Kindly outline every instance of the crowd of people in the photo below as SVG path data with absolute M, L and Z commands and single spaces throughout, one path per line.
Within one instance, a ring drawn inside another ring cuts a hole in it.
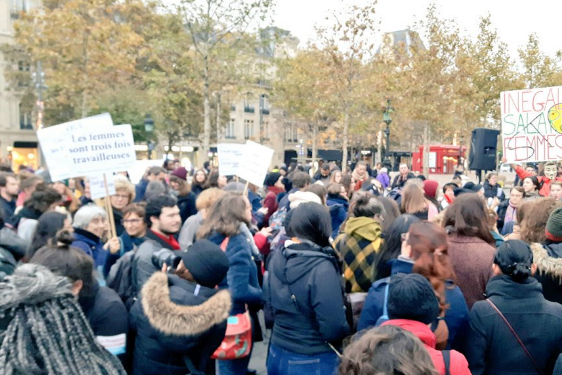
M 562 268 L 562 172 L 554 163 L 513 167 L 518 177 L 509 190 L 497 172 L 488 173 L 482 186 L 467 179 L 460 167 L 449 183 L 442 184 L 410 171 L 405 163 L 393 177 L 386 168 L 360 161 L 343 170 L 334 163 L 322 162 L 315 173 L 301 164 L 274 166 L 260 186 L 245 183 L 206 164 L 200 169 L 189 171 L 171 159 L 162 166 L 150 167 L 135 186 L 126 173 L 115 174 L 115 194 L 103 199 L 92 199 L 87 177 L 53 182 L 47 173 L 35 173 L 23 167 L 16 175 L 8 165 L 0 165 L 0 374 L 195 374 L 243 375 L 255 373 L 249 365 L 256 342 L 268 341 L 266 372 L 271 375 L 310 374 L 368 375 L 383 374 L 423 375 L 430 374 L 562 374 Z

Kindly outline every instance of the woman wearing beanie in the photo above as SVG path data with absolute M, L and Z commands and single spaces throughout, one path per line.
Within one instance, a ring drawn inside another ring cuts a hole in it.
M 304 203 L 289 212 L 292 214 L 287 230 L 293 239 L 285 242 L 284 249 L 275 252 L 268 266 L 269 276 L 266 283 L 265 301 L 272 311 L 275 321 L 272 333 L 267 365 L 269 375 L 309 374 L 333 374 L 338 365 L 338 355 L 334 350 L 349 333 L 349 327 L 346 317 L 340 267 L 337 255 L 329 243 L 331 231 L 329 214 L 325 207 L 316 203 Z
M 273 172 L 268 174 L 265 180 L 264 184 L 267 189 L 267 194 L 265 198 L 263 203 L 263 207 L 267 208 L 268 210 L 264 217 L 263 222 L 263 227 L 269 227 L 269 219 L 278 208 L 277 195 L 280 193 L 285 191 L 285 187 L 282 182 L 283 176 L 277 172 Z
M 533 253 L 533 259 L 537 269 L 535 277 L 542 285 L 544 297 L 550 301 L 562 304 L 562 207 L 554 210 L 550 215 L 547 222 L 544 233 L 546 239 L 540 243 L 535 242 L 530 245 Z
M 227 287 L 232 297 L 232 308 L 229 316 L 239 316 L 246 313 L 248 305 L 253 312 L 253 307 L 262 303 L 262 291 L 258 281 L 258 270 L 254 258 L 252 238 L 247 236 L 248 228 L 252 219 L 252 207 L 247 198 L 235 193 L 224 193 L 213 205 L 209 210 L 205 219 L 197 234 L 198 239 L 207 239 L 223 248 L 230 262 L 230 266 L 226 278 L 221 282 L 220 287 Z M 244 357 L 231 360 L 220 360 L 218 366 L 220 375 L 246 375 L 251 354 Z M 252 325 L 254 336 L 252 340 L 256 340 L 259 329 L 259 324 L 256 320 Z
M 493 276 L 487 285 L 486 292 L 488 300 L 475 303 L 470 313 L 470 328 L 465 353 L 473 375 L 488 374 L 551 374 L 557 359 L 562 350 L 562 305 L 545 300 L 540 283 L 533 276 L 537 267 L 533 264 L 533 254 L 529 246 L 525 242 L 518 240 L 509 240 L 500 245 L 495 255 L 493 267 Z
M 440 309 L 440 303 L 430 282 L 420 274 L 398 274 L 393 277 L 388 287 L 387 307 L 389 320 L 383 323 L 382 326 L 392 325 L 400 327 L 412 333 L 422 341 L 431 357 L 435 367 L 440 375 L 470 375 L 467 360 L 462 354 L 454 350 L 441 351 L 436 349 L 437 340 L 435 335 L 431 330 L 430 326 L 438 317 Z
M 358 329 L 361 330 L 380 323 L 384 313 L 385 300 L 388 296 L 387 289 L 390 281 L 399 273 L 417 273 L 428 279 L 434 288 L 434 292 L 439 298 L 440 316 L 444 320 L 434 321 L 433 328 L 437 338 L 437 348 L 459 348 L 463 342 L 468 322 L 468 309 L 460 288 L 455 283 L 456 276 L 453 270 L 449 254 L 447 235 L 444 229 L 435 224 L 425 221 L 412 223 L 408 232 L 402 237 L 401 252 L 400 256 L 391 262 L 391 276 L 373 283 L 370 289 L 361 314 Z
M 89 375 L 125 375 L 126 373 L 118 359 L 100 346 L 96 341 L 86 318 L 72 292 L 73 284 L 67 277 L 54 275 L 46 267 L 36 264 L 26 264 L 17 268 L 14 274 L 8 277 L 6 282 L 0 283 L 0 317 L 0 334 L 3 338 L 0 345 L 0 374 Z
M 186 251 L 178 252 L 177 264 L 172 274 L 156 271 L 141 289 L 140 298 L 131 309 L 131 326 L 136 333 L 134 353 L 133 375 L 156 375 L 163 374 L 174 375 L 214 373 L 215 362 L 209 359 L 222 342 L 226 329 L 226 323 L 231 307 L 230 293 L 226 290 L 217 290 L 215 286 L 224 279 L 229 268 L 228 258 L 219 246 L 207 240 L 198 240 Z M 162 271 L 167 271 L 165 264 Z
M 177 198 L 177 205 L 180 210 L 180 214 L 182 221 L 182 225 L 190 216 L 197 214 L 196 201 L 196 195 L 190 190 L 190 186 L 186 180 L 187 172 L 184 167 L 180 167 L 171 173 L 169 181 L 169 185 L 171 186 L 173 195 Z

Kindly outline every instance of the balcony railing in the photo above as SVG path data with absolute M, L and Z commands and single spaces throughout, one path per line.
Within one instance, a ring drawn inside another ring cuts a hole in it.
M 245 106 L 244 108 L 244 112 L 249 113 L 255 113 L 255 108 L 250 106 Z

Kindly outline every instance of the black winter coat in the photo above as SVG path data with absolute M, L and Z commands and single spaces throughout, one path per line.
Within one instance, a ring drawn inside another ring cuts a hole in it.
M 214 365 L 210 357 L 222 342 L 226 329 L 226 322 L 231 306 L 230 293 L 225 290 L 219 291 L 201 286 L 178 277 L 157 272 L 147 282 L 141 292 L 141 298 L 131 308 L 131 328 L 137 333 L 134 354 L 133 375 L 184 375 L 190 373 L 184 359 L 186 355 L 198 371 L 209 373 Z
M 265 297 L 266 303 L 271 307 L 275 320 L 271 342 L 281 348 L 298 354 L 313 355 L 333 351 L 326 342 L 340 343 L 350 332 L 346 317 L 343 296 L 343 281 L 340 269 L 337 263 L 333 249 L 325 250 L 311 243 L 292 244 L 281 251 L 276 251 L 268 267 L 269 274 Z
M 125 359 L 126 345 L 126 336 L 129 328 L 127 310 L 124 304 L 118 295 L 112 289 L 105 287 L 100 287 L 96 281 L 87 295 L 80 295 L 79 299 L 79 303 L 85 315 L 89 322 L 94 334 L 102 345 L 113 354 L 117 356 L 124 363 Z
M 544 297 L 550 301 L 562 304 L 562 243 L 556 243 L 548 241 L 543 245 L 536 243 L 531 244 L 531 248 L 533 252 L 533 260 L 537 267 L 537 271 L 535 277 L 542 285 Z
M 190 192 L 186 195 L 177 197 L 177 205 L 180 211 L 181 221 L 182 219 L 182 224 L 191 216 L 197 214 L 196 201 L 196 195 L 192 192 Z
M 543 297 L 540 283 L 532 277 L 521 283 L 514 282 L 509 276 L 501 275 L 492 278 L 488 283 L 486 293 L 488 297 L 504 315 L 536 361 L 544 374 L 551 374 L 557 359 L 562 350 L 562 306 L 556 303 L 550 302 Z M 503 320 L 487 301 L 479 301 L 474 304 L 470 314 L 470 330 L 465 354 L 473 375 L 485 374 L 490 375 L 537 375 L 535 367 Z

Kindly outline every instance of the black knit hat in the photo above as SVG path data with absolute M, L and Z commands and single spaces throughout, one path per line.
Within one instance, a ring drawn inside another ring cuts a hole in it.
M 274 186 L 281 176 L 281 174 L 277 172 L 272 172 L 268 174 L 265 180 L 264 185 L 268 187 L 273 186 Z
M 554 210 L 550 215 L 546 225 L 545 232 L 546 237 L 550 240 L 556 242 L 562 242 L 562 207 L 561 207 Z
M 388 315 L 390 319 L 404 319 L 413 320 L 428 324 L 434 321 L 439 316 L 439 303 L 431 284 L 425 277 L 419 274 L 413 273 L 411 274 L 397 274 L 392 276 L 389 287 L 389 292 L 387 304 Z
M 189 271 L 197 283 L 206 287 L 213 288 L 225 278 L 229 267 L 229 260 L 219 246 L 208 240 L 198 240 L 190 246 L 187 251 L 178 252 L 178 256 L 182 259 L 185 266 Z

